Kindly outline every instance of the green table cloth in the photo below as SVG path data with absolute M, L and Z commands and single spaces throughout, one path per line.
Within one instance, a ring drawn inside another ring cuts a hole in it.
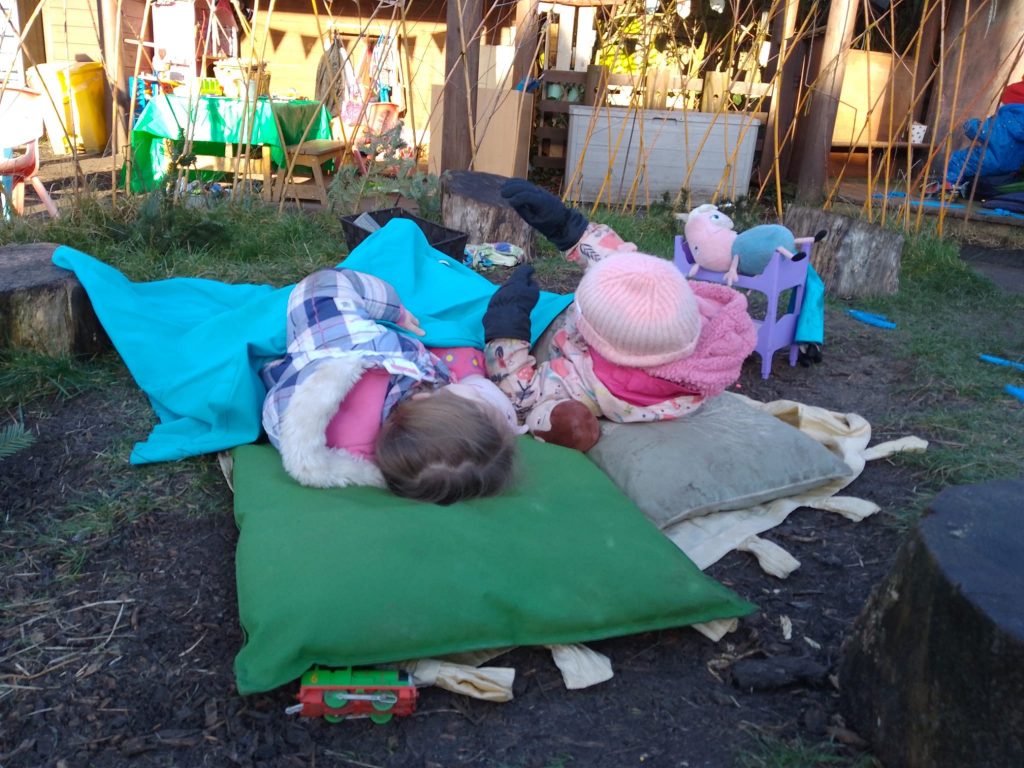
M 286 144 L 297 144 L 303 137 L 307 140 L 331 138 L 330 115 L 320 102 L 307 100 L 279 100 L 263 97 L 254 101 L 217 96 L 202 96 L 198 99 L 166 94 L 153 97 L 145 107 L 132 131 L 131 139 L 132 165 L 130 188 L 131 192 L 143 192 L 158 189 L 165 176 L 167 162 L 164 139 L 181 140 L 191 135 L 194 154 L 224 156 L 227 145 L 236 145 L 248 139 L 249 145 L 269 148 L 271 160 L 279 166 L 284 165 L 285 157 L 281 139 L 282 133 Z

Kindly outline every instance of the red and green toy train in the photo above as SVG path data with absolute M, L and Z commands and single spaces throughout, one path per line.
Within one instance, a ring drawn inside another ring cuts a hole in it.
M 410 715 L 415 709 L 418 692 L 410 676 L 398 670 L 349 668 L 336 670 L 314 668 L 303 675 L 297 697 L 299 704 L 289 708 L 288 712 L 307 717 L 322 717 L 329 722 L 339 722 L 347 718 L 368 717 L 374 722 L 380 724 L 388 722 L 394 716 Z

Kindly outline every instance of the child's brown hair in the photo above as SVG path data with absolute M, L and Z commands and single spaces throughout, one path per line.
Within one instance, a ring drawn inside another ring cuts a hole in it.
M 516 470 L 516 435 L 501 426 L 496 419 L 477 403 L 449 392 L 441 391 L 429 397 L 408 399 L 396 406 L 383 424 L 376 446 L 376 461 L 390 490 L 397 495 L 443 505 L 466 499 L 499 494 L 513 482 Z

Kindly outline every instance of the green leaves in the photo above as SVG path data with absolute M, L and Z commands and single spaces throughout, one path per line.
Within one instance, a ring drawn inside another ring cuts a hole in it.
M 15 422 L 0 428 L 0 459 L 6 458 L 21 450 L 28 448 L 35 442 L 35 435 L 29 432 L 25 429 L 24 425 L 18 422 Z

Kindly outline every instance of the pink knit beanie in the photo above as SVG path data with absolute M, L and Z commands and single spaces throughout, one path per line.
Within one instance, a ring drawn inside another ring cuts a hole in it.
M 619 252 L 589 266 L 575 293 L 576 325 L 584 340 L 608 361 L 628 367 L 647 367 L 665 364 L 689 356 L 695 348 L 702 328 L 702 320 L 693 293 L 684 276 L 670 261 L 636 252 Z

